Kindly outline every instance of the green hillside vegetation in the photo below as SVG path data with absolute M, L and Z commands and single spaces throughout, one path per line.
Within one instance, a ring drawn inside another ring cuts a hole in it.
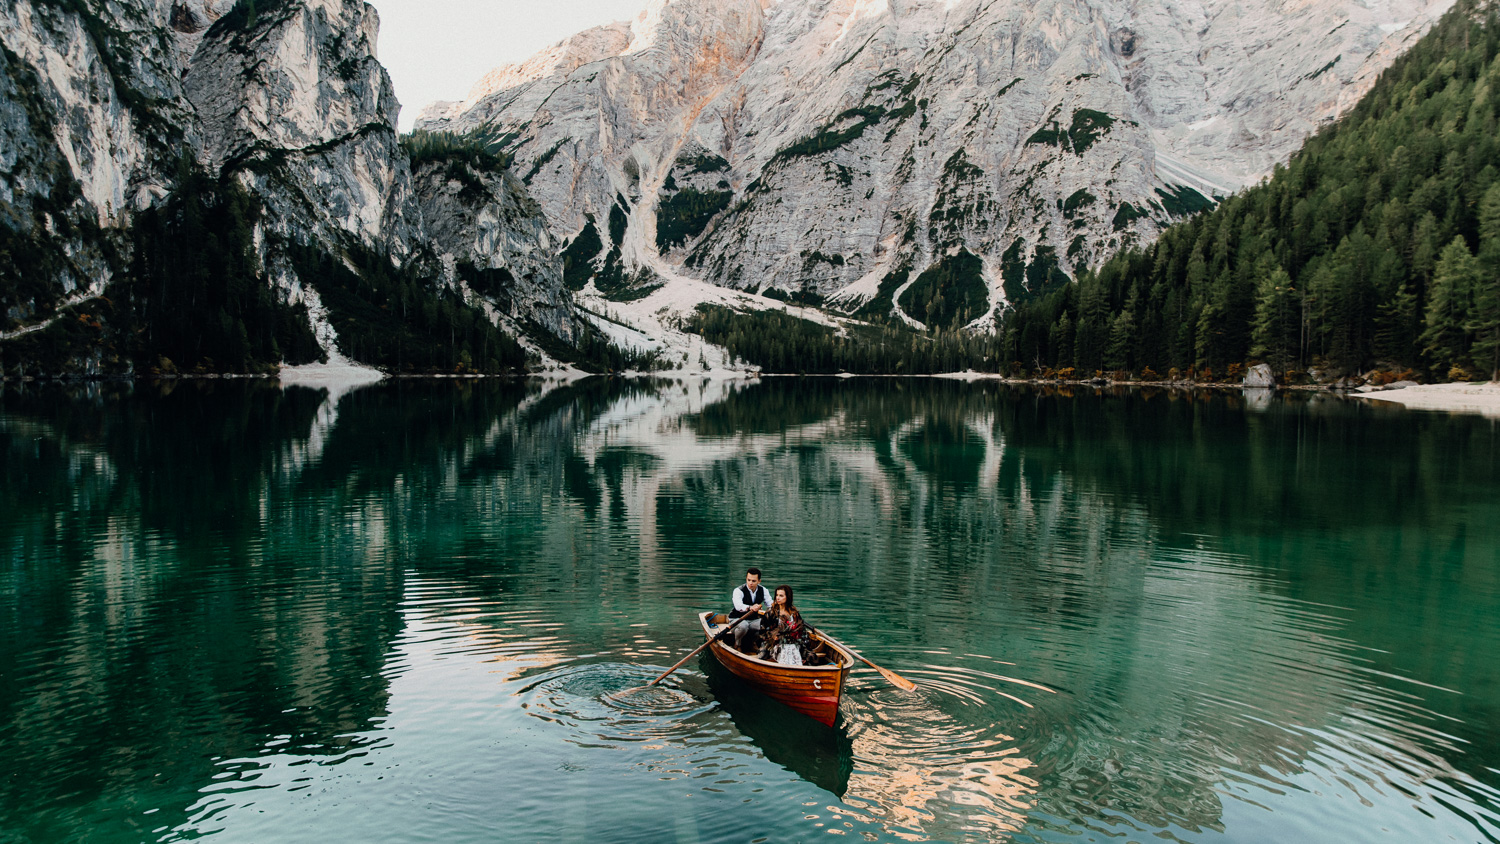
M 841 334 L 830 327 L 775 310 L 744 313 L 721 306 L 701 304 L 685 325 L 685 329 L 727 349 L 732 356 L 762 368 L 765 372 L 817 374 L 847 373 L 864 374 L 924 374 L 986 368 L 993 371 L 998 362 L 994 338 L 957 331 L 940 331 L 924 334 L 899 326 L 850 326 Z
M 617 194 L 615 203 L 611 206 L 607 219 L 608 232 L 610 239 L 607 252 L 593 214 L 585 213 L 585 225 L 578 235 L 564 248 L 562 255 L 564 284 L 571 290 L 581 290 L 592 280 L 597 290 L 607 298 L 617 301 L 630 301 L 647 295 L 658 286 L 648 269 L 628 273 L 622 254 L 623 238 L 628 226 L 629 209 L 624 196 Z M 602 264 L 598 259 L 603 252 Z
M 462 161 L 481 171 L 498 172 L 509 166 L 511 160 L 509 156 L 491 151 L 492 144 L 477 133 L 458 133 L 443 131 L 416 130 L 400 138 L 400 145 L 409 157 L 413 169 L 431 161 L 446 162 L 457 160 Z
M 585 372 L 598 374 L 619 372 L 627 370 L 652 371 L 669 368 L 677 361 L 666 360 L 658 350 L 642 350 L 616 345 L 599 329 L 586 321 L 571 343 L 560 338 L 543 326 L 535 323 L 527 323 L 528 335 L 545 352 L 560 361 L 568 363 Z
M 8 374 L 93 374 L 131 371 L 164 374 L 273 372 L 279 363 L 304 363 L 323 359 L 304 306 L 287 304 L 269 281 L 254 248 L 253 232 L 262 212 L 259 203 L 230 178 L 214 180 L 183 159 L 174 190 L 166 201 L 133 217 L 129 267 L 103 296 L 70 309 L 45 329 L 0 344 L 0 370 Z M 508 373 L 525 371 L 526 351 L 475 307 L 437 282 L 439 271 L 430 256 L 396 267 L 388 256 L 351 244 L 337 257 L 319 247 L 282 240 L 278 242 L 300 277 L 319 292 L 338 335 L 339 348 L 351 357 L 396 372 L 465 372 Z M 464 267 L 472 283 L 492 294 L 504 294 L 509 272 Z M 91 368 L 80 368 L 78 361 L 95 360 Z
M 395 372 L 467 372 L 500 373 L 524 371 L 526 356 L 523 348 L 494 325 L 481 310 L 464 302 L 457 292 L 432 284 L 435 273 L 424 272 L 421 261 L 411 261 L 397 269 L 386 255 L 358 247 L 347 247 L 343 260 L 315 247 L 287 244 L 298 275 L 318 289 L 337 334 L 340 350 L 350 357 Z
M 475 133 L 432 132 L 419 130 L 401 137 L 400 144 L 409 157 L 412 171 L 416 173 L 429 164 L 443 167 L 444 178 L 462 184 L 461 195 L 464 200 L 473 203 L 493 200 L 494 196 L 480 174 L 500 174 L 512 163 L 510 155 L 493 151 L 494 144 Z
M 682 155 L 674 161 L 673 170 L 694 173 L 726 172 L 731 169 L 729 162 L 722 156 L 701 152 L 691 155 Z
M 662 201 L 658 205 L 656 241 L 659 249 L 665 252 L 701 234 L 711 219 L 728 206 L 733 196 L 731 191 L 700 191 L 688 186 Z
M 844 111 L 813 134 L 797 141 L 774 154 L 764 167 L 768 171 L 780 162 L 801 157 L 815 156 L 859 139 L 867 127 L 877 124 L 886 116 L 886 110 L 879 106 L 860 106 Z M 834 128 L 849 118 L 857 118 L 842 130 Z
M 586 223 L 580 233 L 569 242 L 562 253 L 564 285 L 571 290 L 581 290 L 593 276 L 594 272 L 592 262 L 604 247 L 592 214 L 585 214 Z
M 985 313 L 989 306 L 987 285 L 982 275 L 982 261 L 964 248 L 956 254 L 943 257 L 939 262 L 923 272 L 912 285 L 903 292 L 899 303 L 903 311 L 930 327 L 958 328 Z
M 480 267 L 471 261 L 460 259 L 455 262 L 455 275 L 469 285 L 470 289 L 492 301 L 503 311 L 510 311 L 513 304 L 511 292 L 517 280 L 508 267 Z
M 1053 293 L 1016 304 L 1003 321 L 1004 355 L 1027 369 L 1191 371 L 1201 377 L 1262 360 L 1281 373 L 1319 367 L 1332 372 L 1358 372 L 1376 366 L 1393 371 L 1410 369 L 1435 378 L 1465 379 L 1495 374 L 1500 367 L 1500 139 L 1496 102 L 1500 94 L 1500 27 L 1494 5 L 1461 0 L 1429 34 L 1390 67 L 1352 111 L 1308 140 L 1302 150 L 1265 182 L 1223 201 L 1219 207 L 1168 229 L 1153 246 L 1123 253 Z M 1188 212 L 1204 205 L 1201 196 L 1180 191 L 1162 196 L 1163 204 Z
M 1054 145 L 1082 156 L 1093 143 L 1109 131 L 1115 121 L 1110 115 L 1091 109 L 1076 109 L 1073 114 L 1070 126 L 1066 129 L 1061 128 L 1055 118 L 1050 120 L 1048 124 L 1028 137 L 1026 144 Z
M 174 190 L 160 205 L 136 214 L 128 234 L 130 247 L 118 258 L 123 268 L 101 296 L 64 310 L 46 328 L 0 344 L 0 372 L 9 375 L 62 375 L 117 374 L 132 371 L 266 373 L 280 362 L 305 363 L 321 359 L 323 355 L 312 334 L 306 308 L 287 304 L 267 281 L 254 251 L 252 231 L 261 214 L 260 204 L 232 179 L 213 180 L 184 158 L 179 162 Z
M 1002 255 L 1001 262 L 1002 288 L 1008 302 L 1029 301 L 1066 286 L 1071 281 L 1062 269 L 1054 248 L 1047 245 L 1039 245 L 1029 263 L 1023 259 L 1025 241 L 1017 237 Z
M 233 7 L 214 22 L 208 33 L 209 37 L 219 38 L 228 33 L 245 33 L 264 22 L 268 16 L 279 18 L 287 13 L 288 8 L 294 5 L 286 0 L 238 0 Z
M 540 172 L 545 166 L 551 162 L 561 149 L 563 145 L 571 141 L 571 138 L 562 138 L 536 158 L 526 174 L 522 176 L 522 180 L 525 184 L 529 185 L 536 174 Z
M 129 321 L 141 328 L 131 344 L 142 368 L 238 372 L 266 371 L 281 361 L 304 363 L 323 358 L 313 337 L 305 307 L 285 305 L 261 274 L 251 235 L 260 213 L 259 205 L 232 179 L 219 182 L 184 165 L 179 169 L 178 186 L 165 204 L 138 214 L 133 229 L 135 248 L 126 294 L 134 318 Z
M 0 331 L 9 330 L 51 314 L 65 298 L 59 279 L 85 277 L 86 272 L 70 252 L 69 240 L 73 238 L 99 246 L 102 258 L 111 266 L 123 265 L 120 244 L 97 224 L 97 216 L 78 212 L 82 187 L 60 166 L 47 174 L 54 179 L 47 194 L 41 194 L 33 199 L 29 215 L 22 215 L 21 208 L 0 204 Z
M 908 261 L 885 275 L 879 285 L 875 296 L 853 313 L 852 317 L 879 322 L 885 322 L 890 315 L 893 307 L 892 297 L 896 289 L 905 284 L 910 275 L 911 267 Z

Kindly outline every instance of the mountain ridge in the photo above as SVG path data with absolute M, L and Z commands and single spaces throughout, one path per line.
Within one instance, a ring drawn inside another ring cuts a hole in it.
M 921 326 L 921 315 L 904 312 L 895 282 L 904 268 L 911 279 L 963 250 L 977 257 L 988 301 L 966 324 L 983 329 L 1006 303 L 1048 288 L 1130 243 L 1146 242 L 1169 223 L 1265 172 L 1315 126 L 1350 105 L 1394 55 L 1448 5 L 1444 2 L 1270 5 L 1176 3 L 1162 9 L 1124 4 L 1057 2 L 1033 9 L 991 2 L 655 0 L 626 31 L 619 25 L 592 30 L 487 75 L 464 102 L 428 108 L 417 121 L 421 128 L 479 132 L 516 157 L 557 238 L 574 241 L 587 222 L 622 204 L 629 225 L 620 242 L 603 243 L 592 264 L 603 272 L 613 246 L 624 268 L 664 271 L 747 290 L 835 299 L 851 312 L 880 297 L 898 305 L 885 315 Z M 701 50 L 692 39 L 712 19 L 725 61 L 712 65 L 722 85 L 700 86 L 701 98 L 677 88 L 654 100 L 652 81 L 684 60 L 672 49 Z M 1271 82 L 1234 65 L 1247 56 L 1296 70 L 1277 109 L 1265 107 Z M 676 226 L 674 202 L 689 189 L 720 206 L 707 220 Z M 708 155 L 729 166 L 706 175 L 691 163 Z M 1194 104 L 1218 91 L 1224 109 Z M 657 237 L 666 216 L 679 238 Z
M 1462 0 L 1341 119 L 1315 135 L 1269 179 L 1228 199 L 1221 207 L 1175 227 L 1147 247 L 1118 254 L 1072 288 L 1008 312 L 1004 329 L 1007 366 L 1059 369 L 1221 373 L 1247 362 L 1264 362 L 1282 381 L 1303 379 L 1309 369 L 1382 381 L 1405 380 L 1419 373 L 1434 380 L 1500 379 L 1500 119 L 1491 93 L 1500 81 L 1500 13 L 1494 4 Z
M 14 153 L 0 197 L 0 251 L 19 258 L 0 269 L 0 371 L 18 376 L 34 370 L 87 374 L 195 371 L 257 371 L 316 358 L 355 358 L 394 371 L 512 371 L 551 360 L 541 346 L 578 345 L 590 328 L 561 291 L 559 262 L 545 233 L 517 213 L 525 188 L 500 172 L 481 172 L 460 148 L 437 150 L 431 168 L 453 178 L 416 179 L 395 125 L 398 107 L 388 76 L 374 55 L 379 15 L 367 3 L 342 0 L 215 0 L 123 6 L 99 0 L 19 0 L 0 15 L 6 58 L 0 90 L 0 134 Z M 472 192 L 443 202 L 451 180 L 476 183 L 496 208 L 471 214 Z M 464 266 L 489 279 L 483 294 L 458 273 Z M 187 230 L 201 234 L 192 244 L 174 242 Z M 255 283 L 246 288 L 240 269 L 245 264 Z M 234 268 L 205 276 L 204 266 Z M 288 309 L 304 324 L 292 331 Z

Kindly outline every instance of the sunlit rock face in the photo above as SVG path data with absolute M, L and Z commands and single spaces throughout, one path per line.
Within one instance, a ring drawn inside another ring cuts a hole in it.
M 620 245 L 625 262 L 741 288 L 803 291 L 858 305 L 893 302 L 919 321 L 923 318 L 902 295 L 922 271 L 939 263 L 984 283 L 985 303 L 964 318 L 984 326 L 1003 299 L 1042 290 L 1128 244 L 1146 242 L 1172 220 L 1265 175 L 1313 130 L 1354 103 L 1380 72 L 1451 4 L 1450 0 L 1345 0 L 1125 3 L 1102 0 L 779 0 L 656 0 L 633 22 L 588 31 L 485 77 L 463 103 L 438 103 L 424 112 L 418 126 L 484 133 L 512 151 L 555 236 L 567 241 L 618 204 L 629 212 Z

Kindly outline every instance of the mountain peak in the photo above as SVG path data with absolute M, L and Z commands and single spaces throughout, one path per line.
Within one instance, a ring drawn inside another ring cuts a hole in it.
M 466 131 L 483 127 L 512 153 L 559 240 L 568 241 L 592 218 L 623 214 L 626 227 L 592 259 L 602 267 L 613 245 L 628 266 L 653 267 L 743 289 L 807 293 L 862 304 L 904 268 L 917 273 L 962 250 L 975 254 L 988 305 L 972 322 L 980 326 L 1006 298 L 1028 295 L 1132 242 L 1149 239 L 1174 219 L 1263 176 L 1319 125 L 1351 106 L 1385 66 L 1451 4 L 1451 0 L 1250 0 L 1173 0 L 1150 6 L 1056 0 L 1035 3 L 960 0 L 657 0 L 628 27 L 590 30 L 486 78 L 465 102 L 425 111 L 418 126 Z M 724 164 L 704 170 L 704 155 Z

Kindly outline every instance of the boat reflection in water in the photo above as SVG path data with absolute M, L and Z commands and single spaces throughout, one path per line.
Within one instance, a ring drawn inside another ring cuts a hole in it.
M 1024 828 L 1036 802 L 1035 765 L 1019 750 L 1016 740 L 991 724 L 981 727 L 960 722 L 945 710 L 942 679 L 933 679 L 940 690 L 914 695 L 875 686 L 854 690 L 834 728 L 822 724 L 770 698 L 705 653 L 699 664 L 711 695 L 738 730 L 773 763 L 839 798 L 843 805 L 835 813 L 858 829 L 897 840 L 928 840 L 933 836 L 978 836 L 984 840 L 1003 838 Z M 913 730 L 904 725 L 923 722 L 928 731 Z
M 853 766 L 853 741 L 842 726 L 826 726 L 766 696 L 733 674 L 710 655 L 705 654 L 701 662 L 711 692 L 738 730 L 763 752 L 767 759 L 822 789 L 842 798 L 846 793 Z
M 951 840 L 1004 840 L 1024 829 L 1036 804 L 1037 781 L 1031 776 L 1035 765 L 1012 748 L 993 748 L 983 757 L 965 757 L 968 752 L 984 752 L 980 747 L 963 748 L 963 736 L 954 735 L 940 716 L 934 724 L 937 733 L 959 740 L 958 747 L 945 747 L 940 741 L 912 741 L 911 730 L 899 730 L 888 724 L 869 722 L 851 724 L 853 750 L 859 762 L 844 796 L 846 805 L 869 813 L 885 834 L 904 841 Z

